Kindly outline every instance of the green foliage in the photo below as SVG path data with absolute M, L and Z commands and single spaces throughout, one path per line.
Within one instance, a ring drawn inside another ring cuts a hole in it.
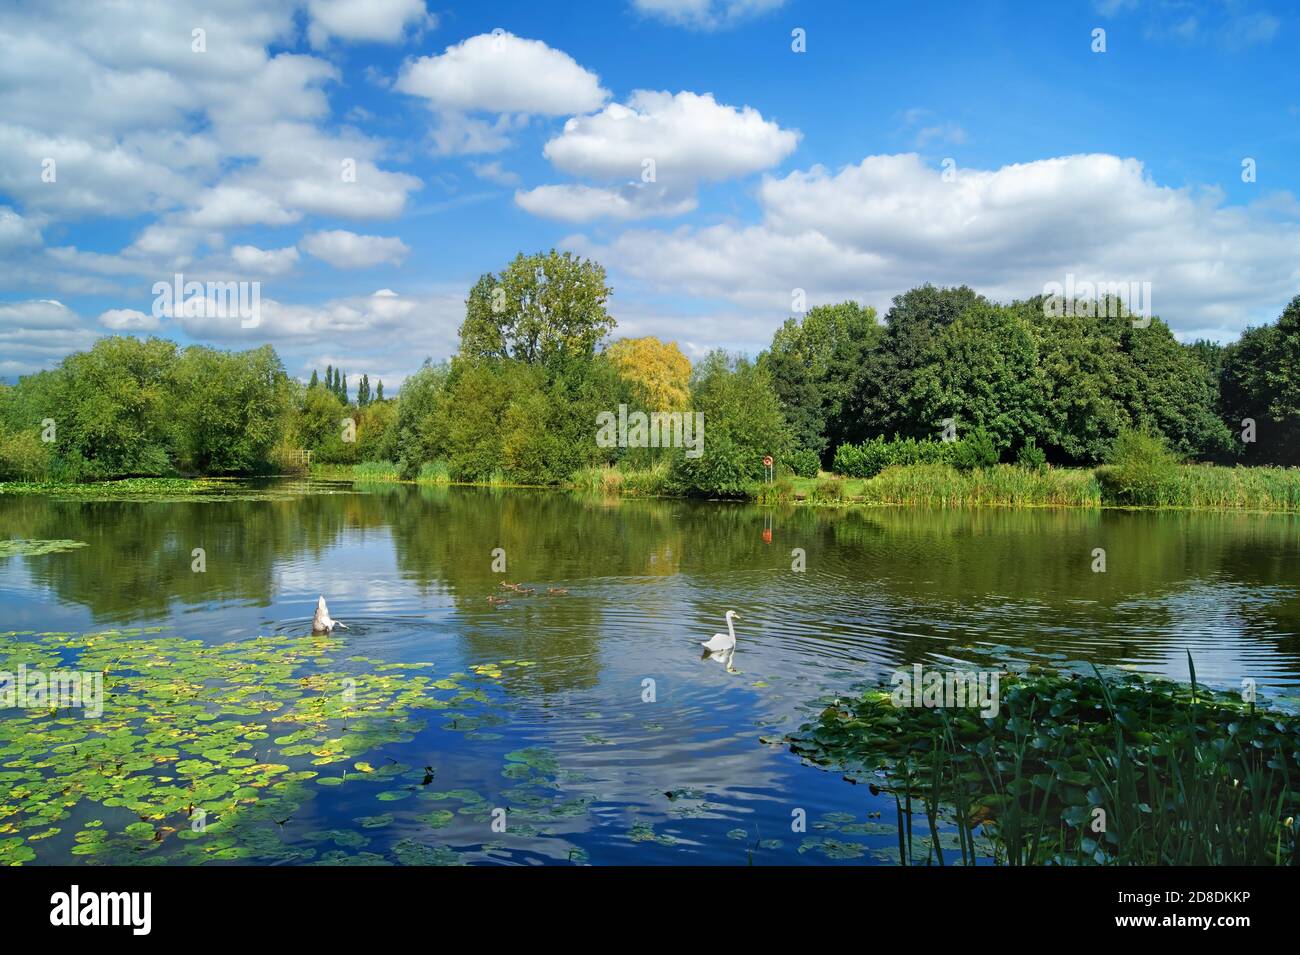
M 809 478 L 816 477 L 820 469 L 820 457 L 816 452 L 808 449 L 800 449 L 791 452 L 785 456 L 785 462 L 796 476 Z
M 818 503 L 838 503 L 844 500 L 846 496 L 845 482 L 843 478 L 831 474 L 818 480 L 809 495 L 811 500 Z
M 787 423 L 796 443 L 821 457 L 844 440 L 856 423 L 851 402 L 854 377 L 883 333 L 874 309 L 849 301 L 835 305 L 815 306 L 801 319 L 791 318 L 775 333 L 771 347 L 758 360 L 771 379 Z
M 1288 304 L 1276 324 L 1247 330 L 1238 341 L 1224 350 L 1220 395 L 1224 417 L 1235 438 L 1234 445 L 1244 462 L 1300 465 L 1300 295 Z M 1245 430 L 1245 418 L 1255 422 L 1254 441 L 1244 441 L 1239 438 Z
M 835 473 L 851 477 L 872 478 L 887 467 L 935 463 L 953 463 L 958 442 L 945 442 L 934 439 L 895 438 L 876 437 L 858 445 L 846 444 L 837 448 L 832 468 Z
M 593 262 L 553 250 L 546 254 L 519 255 L 498 275 L 484 274 L 471 289 L 466 304 L 466 318 L 460 329 L 461 356 L 473 360 L 513 359 L 528 364 L 548 364 L 557 359 L 589 359 L 597 344 L 616 325 L 605 309 L 610 290 L 606 285 L 604 268 Z
M 1047 460 L 1045 452 L 1037 446 L 1034 436 L 1029 436 L 1021 447 L 1017 454 L 1016 463 L 1020 466 L 1034 471 L 1041 472 L 1045 471 L 1047 467 Z
M 707 434 L 704 453 L 699 458 L 690 458 L 677 449 L 672 456 L 672 469 L 668 484 L 670 492 L 686 496 L 712 498 L 743 498 L 749 496 L 758 478 L 755 473 L 752 450 L 737 443 L 725 433 L 720 435 Z
M 20 431 L 9 431 L 0 422 L 0 481 L 38 481 L 49 472 L 52 456 L 50 446 L 41 440 L 36 430 L 32 428 Z
M 242 353 L 225 352 L 194 345 L 183 352 L 170 374 L 172 444 L 181 468 L 205 474 L 249 473 L 265 469 L 281 432 L 290 401 L 289 382 L 278 357 L 270 345 Z
M 959 471 L 969 471 L 996 466 L 999 460 L 998 450 L 988 432 L 981 428 L 977 428 L 959 440 L 952 443 L 951 462 Z
M 1126 428 L 1116 439 L 1108 456 L 1106 465 L 1097 469 L 1098 477 L 1105 491 L 1118 503 L 1126 505 L 1158 506 L 1169 497 L 1180 476 L 1179 460 L 1158 434 Z
M 1119 673 L 1108 679 L 1094 669 L 1094 675 L 1001 675 L 996 712 L 986 715 L 977 708 L 914 705 L 920 687 L 879 691 L 826 707 L 817 722 L 804 725 L 788 741 L 793 753 L 854 779 L 867 777 L 898 801 L 900 819 L 915 805 L 918 831 L 928 822 L 931 836 L 917 856 L 911 825 L 899 826 L 902 862 L 945 865 L 941 827 L 956 827 L 960 841 L 946 862 L 976 862 L 975 827 L 984 823 L 994 861 L 1002 864 L 1289 865 L 1297 861 L 1295 829 L 1284 821 L 1299 814 L 1300 794 L 1295 785 L 1300 757 L 1294 744 L 1300 719 L 1197 686 L 1193 667 L 1191 687 Z M 1107 813 L 1104 834 L 1089 826 L 1098 807 Z

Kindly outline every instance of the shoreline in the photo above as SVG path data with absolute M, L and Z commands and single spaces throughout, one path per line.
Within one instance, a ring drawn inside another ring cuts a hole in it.
M 454 481 L 443 473 L 434 478 L 402 478 L 393 470 L 371 465 L 317 465 L 311 471 L 249 476 L 129 478 L 85 483 L 0 482 L 0 496 L 59 496 L 67 498 L 154 498 L 162 500 L 199 494 L 218 496 L 257 481 L 311 480 L 359 485 L 375 484 L 555 491 L 613 498 L 708 501 L 714 503 L 744 503 L 768 507 L 809 507 L 837 509 L 884 507 L 905 507 L 931 510 L 996 508 L 1282 514 L 1300 514 L 1300 468 L 1185 465 L 1165 490 L 1192 495 L 1199 490 L 1192 482 L 1209 474 L 1218 483 L 1216 497 L 1188 503 L 1143 504 L 1115 500 L 1094 468 L 1050 468 L 1043 472 L 1008 464 L 969 472 L 929 465 L 895 466 L 871 478 L 848 478 L 823 472 L 816 478 L 784 476 L 769 484 L 753 484 L 742 496 L 709 498 L 669 493 L 665 490 L 630 486 L 623 481 L 629 475 L 609 468 L 616 479 L 608 484 L 527 484 L 505 481 Z M 644 477 L 647 472 L 628 472 L 631 477 Z

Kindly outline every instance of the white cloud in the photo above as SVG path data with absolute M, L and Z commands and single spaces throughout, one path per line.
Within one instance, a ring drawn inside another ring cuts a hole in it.
M 796 148 L 801 134 L 765 119 L 752 107 L 737 108 L 717 103 L 712 94 L 636 90 L 625 105 L 614 103 L 596 114 L 568 119 L 562 134 L 546 143 L 544 156 L 563 172 L 597 179 L 640 178 L 645 160 L 654 160 L 657 182 L 690 182 L 727 179 L 765 169 L 781 161 Z
M 674 197 L 663 189 L 631 184 L 620 188 L 606 188 L 581 185 L 546 185 L 516 192 L 515 201 L 524 210 L 538 216 L 576 223 L 587 222 L 601 218 L 628 220 L 662 216 L 669 217 L 686 213 L 696 208 L 697 202 L 693 196 Z
M 715 29 L 731 25 L 744 19 L 784 6 L 785 0 L 633 0 L 634 7 L 642 13 L 679 25 L 701 29 Z
M 111 5 L 87 5 L 71 0 L 50 0 L 39 5 L 0 7 L 0 153 L 0 193 L 13 199 L 25 217 L 41 226 L 94 217 L 152 217 L 120 255 L 125 270 L 143 263 L 158 271 L 188 265 L 201 247 L 221 248 L 225 230 L 251 225 L 283 226 L 310 214 L 351 218 L 394 217 L 403 211 L 408 195 L 422 186 L 416 177 L 379 168 L 387 146 L 349 127 L 325 129 L 331 113 L 326 87 L 343 79 L 339 68 L 319 57 L 271 50 L 296 43 L 303 0 L 212 0 L 158 4 L 144 0 L 121 0 Z M 315 2 L 315 26 L 347 40 L 416 26 L 424 7 L 409 0 L 382 0 L 368 4 Z M 206 30 L 206 52 L 192 48 L 194 29 Z M 70 276 L 49 272 L 50 285 L 73 281 Z M 25 267 L 36 276 L 44 265 L 35 259 Z M 67 268 L 88 261 L 79 256 L 59 264 Z M 365 25 L 356 16 L 363 5 L 368 14 Z M 41 176 L 51 159 L 53 176 Z
M 59 301 L 50 298 L 0 303 L 0 376 L 17 376 L 31 373 L 51 366 L 69 352 L 90 347 L 98 336 L 93 332 L 83 328 L 76 313 Z
M 1137 160 L 1105 155 L 1078 155 L 1005 166 L 994 170 L 959 170 L 951 183 L 913 154 L 869 157 L 834 173 L 820 166 L 765 180 L 758 193 L 764 216 L 758 225 L 626 231 L 604 246 L 577 235 L 564 243 L 655 289 L 728 301 L 767 312 L 770 323 L 789 313 L 792 289 L 804 288 L 811 303 L 854 297 L 885 308 L 892 296 L 922 283 L 968 284 L 1001 301 L 1032 296 L 1072 272 L 1080 280 L 1151 281 L 1155 312 L 1184 334 L 1231 338 L 1250 322 L 1269 321 L 1300 287 L 1300 223 L 1278 220 L 1274 212 L 1287 201 L 1243 207 L 1226 206 L 1220 195 L 1157 185 Z
M 717 103 L 712 94 L 637 90 L 625 104 L 610 104 L 598 113 L 568 119 L 562 133 L 545 144 L 544 155 L 561 171 L 605 183 L 606 187 L 548 185 L 517 194 L 516 203 L 530 212 L 571 221 L 586 221 L 603 216 L 622 219 L 679 214 L 696 208 L 694 193 L 699 183 L 743 176 L 775 165 L 795 150 L 801 136 L 797 131 L 784 129 L 749 106 L 738 108 Z M 621 180 L 618 188 L 607 187 Z
M 431 107 L 441 110 L 464 112 L 523 113 L 555 116 L 591 111 L 604 102 L 609 94 L 599 86 L 599 76 L 582 68 L 567 54 L 540 41 L 523 38 L 504 32 L 474 36 L 447 48 L 443 54 L 414 59 L 405 63 L 395 87 L 400 91 L 426 99 Z
M 305 252 L 338 268 L 366 268 L 385 263 L 399 266 L 409 252 L 409 247 L 398 238 L 356 234 L 345 230 L 333 230 L 309 234 L 302 239 L 300 245 Z
M 32 223 L 7 206 L 0 206 L 0 250 L 8 250 L 23 247 L 39 246 L 42 242 L 40 230 Z
M 419 32 L 435 27 L 438 19 L 427 12 L 425 0 L 308 0 L 307 6 L 311 21 L 308 31 L 308 37 L 313 47 L 324 47 L 332 37 L 345 40 L 363 42 L 396 43 L 403 40 L 409 27 Z
M 111 309 L 102 313 L 98 319 L 100 324 L 116 332 L 149 331 L 157 330 L 160 326 L 160 320 L 156 316 L 132 309 Z
M 285 248 L 265 250 L 249 245 L 236 245 L 231 250 L 231 256 L 238 267 L 249 271 L 269 275 L 281 275 L 291 271 L 300 259 L 297 247 L 290 246 Z
M 475 175 L 480 178 L 504 186 L 515 186 L 521 181 L 516 173 L 503 169 L 499 160 L 489 162 L 471 162 L 470 165 Z

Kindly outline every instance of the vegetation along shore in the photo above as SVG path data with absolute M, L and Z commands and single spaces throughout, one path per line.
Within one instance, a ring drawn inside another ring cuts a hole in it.
M 1135 322 L 1106 301 L 1053 310 L 1042 297 L 997 304 L 966 288 L 918 287 L 896 297 L 882 322 L 873 309 L 854 302 L 818 306 L 786 321 L 756 359 L 715 350 L 693 364 L 675 344 L 652 338 L 616 338 L 604 269 L 594 262 L 554 251 L 516 258 L 497 274 L 484 274 L 468 293 L 458 353 L 445 363 L 428 361 L 393 394 L 363 375 L 352 390 L 344 369 L 313 370 L 308 384 L 290 377 L 270 345 L 240 353 L 125 336 L 108 337 L 48 370 L 0 387 L 0 493 L 75 493 L 85 483 L 132 481 L 113 493 L 200 494 L 212 478 L 299 472 L 350 480 L 548 486 L 615 494 L 838 504 L 1180 507 L 1295 511 L 1300 505 L 1300 296 L 1290 301 L 1275 324 L 1249 329 L 1234 344 L 1180 343 L 1160 318 Z M 597 441 L 597 422 L 627 409 L 652 415 L 703 415 L 702 454 L 676 446 L 628 447 Z

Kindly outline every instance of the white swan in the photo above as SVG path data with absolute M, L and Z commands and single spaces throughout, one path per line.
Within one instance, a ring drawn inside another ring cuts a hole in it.
M 325 599 L 321 594 L 318 601 L 312 623 L 313 634 L 324 633 L 330 633 L 336 626 L 345 629 L 349 629 L 346 624 L 332 619 L 329 614 Z
M 739 615 L 733 610 L 728 610 L 725 615 L 728 630 L 727 634 L 715 634 L 710 640 L 700 642 L 705 652 L 700 659 L 709 658 L 720 662 L 725 660 L 728 671 L 734 672 L 732 664 L 736 642 L 733 621 Z

